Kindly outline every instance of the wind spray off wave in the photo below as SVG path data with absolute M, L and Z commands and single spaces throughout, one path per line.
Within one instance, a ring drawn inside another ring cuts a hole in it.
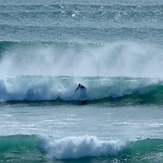
M 152 46 L 148 44 L 144 45 L 140 45 L 140 43 L 126 42 L 116 42 L 103 45 L 91 44 L 73 44 L 61 43 L 49 44 L 47 45 L 43 43 L 37 44 L 32 45 L 32 43 L 17 43 L 1 42 L 0 45 L 2 49 L 0 61 L 0 69 L 3 70 L 0 75 L 0 77 L 8 77 L 18 75 L 36 75 L 67 76 L 118 76 L 141 77 L 151 77 L 162 78 L 163 60 L 163 49 L 160 47 Z

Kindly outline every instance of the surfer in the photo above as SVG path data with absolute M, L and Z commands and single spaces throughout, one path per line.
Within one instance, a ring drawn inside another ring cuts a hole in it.
M 79 96 L 82 103 L 83 104 L 85 104 L 87 102 L 87 98 L 86 91 L 87 90 L 85 86 L 84 86 L 79 83 L 77 89 L 76 87 L 75 93 L 78 89 L 79 93 Z
M 76 92 L 79 88 L 82 89 L 86 90 L 86 88 L 82 85 L 79 83 L 78 86 L 75 91 Z

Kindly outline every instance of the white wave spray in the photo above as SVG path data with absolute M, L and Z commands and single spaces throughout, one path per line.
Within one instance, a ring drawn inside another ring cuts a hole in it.
M 61 48 L 46 46 L 48 47 L 43 47 L 21 48 L 13 49 L 5 53 L 2 57 L 0 61 L 0 66 L 1 72 L 0 77 L 6 77 L 16 75 L 48 75 L 59 76 L 63 75 L 72 76 L 120 76 L 143 77 L 162 77 L 163 61 L 163 49 L 156 47 L 150 47 L 150 45 L 142 45 L 134 43 L 124 42 L 116 42 L 101 46 L 94 47 L 96 46 L 82 46 L 78 49 L 70 46 Z
M 92 136 L 85 136 L 81 137 L 67 137 L 60 139 L 56 139 L 53 137 L 45 139 L 44 138 L 43 148 L 47 154 L 49 158 L 60 159 L 71 159 L 85 157 L 96 156 L 100 156 L 115 155 L 122 151 L 128 147 L 130 143 L 123 142 L 119 141 L 100 140 L 96 137 Z

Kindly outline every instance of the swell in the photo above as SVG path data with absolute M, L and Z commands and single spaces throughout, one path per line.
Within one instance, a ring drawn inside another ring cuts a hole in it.
M 85 5 L 75 4 L 65 4 L 59 3 L 61 4 L 51 5 L 0 5 L 1 10 L 0 13 L 5 14 L 13 13 L 14 14 L 20 13 L 25 14 L 36 13 L 59 13 L 64 15 L 65 14 L 73 12 L 73 9 L 78 11 L 79 13 L 84 14 L 88 13 L 92 14 L 101 13 L 112 13 L 118 11 L 125 11 L 126 13 L 128 12 L 132 14 L 135 13 L 136 15 L 139 13 L 147 13 L 145 14 L 150 15 L 150 13 L 155 14 L 152 16 L 158 16 L 162 14 L 162 13 L 158 11 L 161 11 L 163 7 L 163 4 L 156 5 L 156 3 L 153 5 L 140 5 L 142 4 L 136 5 L 103 5 L 94 5 L 89 4 Z M 61 12 L 64 11 L 66 12 Z
M 22 22 L 21 25 L 28 26 L 34 25 L 39 26 L 46 26 L 47 24 L 52 27 L 65 24 L 66 25 L 86 26 L 93 27 L 97 27 L 99 22 L 101 23 L 101 26 L 105 28 L 111 25 L 115 27 L 127 24 L 127 25 L 134 24 L 138 23 L 137 26 L 141 26 L 141 24 L 149 24 L 145 26 L 149 26 L 152 24 L 156 27 L 156 23 L 161 28 L 162 19 L 163 15 L 162 16 L 163 5 L 147 5 L 143 6 L 139 5 L 133 6 L 135 5 L 86 5 L 74 4 L 76 5 L 71 4 L 67 5 L 63 4 L 56 5 L 26 5 L 10 6 L 6 6 L 0 5 L 0 11 L 1 25 L 9 25 L 14 26 L 15 24 L 20 25 L 20 22 Z
M 11 5 L 11 6 L 16 4 L 17 5 L 43 5 L 48 6 L 46 5 L 66 4 L 70 5 L 74 4 L 89 5 L 129 5 L 127 4 L 135 5 L 139 5 L 141 1 L 142 6 L 143 5 L 162 5 L 162 1 L 158 0 L 153 1 L 149 0 L 143 1 L 139 0 L 135 1 L 130 0 L 128 1 L 116 1 L 116 2 L 113 0 L 109 1 L 109 4 L 107 0 L 101 0 L 93 1 L 83 0 L 78 2 L 74 0 L 70 0 L 70 1 L 65 0 L 59 1 L 61 0 L 56 0 L 55 2 L 50 0 L 41 0 L 43 1 L 36 0 L 32 0 L 24 2 L 17 0 L 19 1 L 13 2 L 12 2 L 8 0 L 6 1 L 7 0 L 2 0 L 0 3 L 2 5 Z M 7 3 L 4 3 L 5 2 Z
M 2 163 L 9 162 L 17 163 L 26 162 L 45 162 L 45 158 L 43 154 L 43 153 L 39 147 L 39 139 L 34 135 L 13 135 L 9 136 L 0 136 L 0 160 Z
M 133 41 L 146 44 L 151 44 L 158 45 L 162 46 L 162 37 L 163 29 L 159 27 L 155 28 L 155 27 L 147 28 L 141 27 L 143 28 L 135 27 L 128 27 L 116 28 L 112 27 L 108 28 L 98 27 L 78 27 L 81 26 L 76 24 L 75 27 L 65 27 L 66 25 L 59 27 L 50 27 L 36 26 L 32 27 L 32 26 L 25 27 L 19 26 L 10 26 L 2 25 L 2 30 L 0 31 L 2 36 L 0 41 L 15 41 L 30 42 L 28 41 L 37 42 L 49 42 L 47 41 L 54 42 L 62 42 L 85 43 L 91 43 L 104 44 L 110 42 L 116 42 L 124 40 L 125 41 L 129 41 L 133 42 Z M 5 35 L 5 34 L 7 30 L 8 35 Z
M 35 48 L 46 47 L 51 46 L 61 48 L 65 47 L 65 48 L 72 45 L 73 46 L 80 46 L 80 44 L 74 43 L 62 42 L 46 41 L 0 41 L 0 56 L 3 57 L 7 51 L 11 52 L 11 51 L 22 49 L 27 50 L 25 49 Z
M 129 25 L 133 24 L 139 26 L 142 24 L 148 24 L 145 26 L 150 26 L 152 23 L 156 28 L 156 24 L 161 28 L 162 19 L 162 15 L 163 5 L 147 6 L 127 6 L 113 5 L 109 6 L 101 5 L 73 5 L 60 5 L 38 6 L 40 5 L 35 6 L 31 5 L 32 6 L 0 6 L 0 16 L 2 25 L 11 25 L 11 26 L 15 24 L 20 25 L 20 21 L 23 22 L 21 25 L 28 26 L 34 25 L 39 26 L 44 26 L 48 25 L 54 27 L 60 25 L 66 24 L 65 25 L 76 25 L 93 27 L 97 27 L 99 21 L 102 27 L 106 28 L 106 27 L 115 25 L 114 27 L 123 25 Z
M 6 152 L 13 149 L 21 150 L 20 148 L 24 149 L 22 148 L 24 148 L 32 150 L 32 149 L 36 149 L 37 147 L 38 142 L 38 138 L 36 136 L 32 135 L 13 135 L 9 136 L 0 136 L 0 153 Z
M 157 44 L 162 45 L 162 30 L 163 15 L 161 11 L 163 10 L 163 5 L 126 5 L 128 4 L 122 5 L 111 4 L 109 5 L 95 5 L 90 3 L 86 5 L 76 4 L 74 1 L 69 4 L 39 5 L 9 5 L 11 6 L 4 5 L 0 5 L 0 29 L 1 41 L 13 41 L 17 40 L 22 41 L 58 41 L 77 42 L 91 42 L 101 43 L 110 41 L 121 40 L 137 40 L 147 42 L 152 42 Z

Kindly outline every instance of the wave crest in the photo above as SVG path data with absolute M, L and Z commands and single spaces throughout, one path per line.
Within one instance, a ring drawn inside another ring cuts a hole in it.
M 82 101 L 83 96 L 81 91 L 74 92 L 78 84 L 79 83 L 83 84 L 87 89 L 85 97 L 88 102 L 102 103 L 107 102 L 115 104 L 127 105 L 130 104 L 145 104 L 143 103 L 152 104 L 162 104 L 163 98 L 163 82 L 155 78 L 139 78 L 117 77 L 81 77 L 61 76 L 55 77 L 57 76 L 17 76 L 5 79 L 0 81 L 0 102 L 13 102 L 11 101 L 18 102 L 41 102 L 45 101 L 52 102 L 70 102 L 74 103 Z
M 21 159 L 22 160 L 28 160 L 30 163 L 28 156 L 29 156 L 33 159 L 40 160 L 40 158 L 47 160 L 47 156 L 50 159 L 60 159 L 58 160 L 67 159 L 77 159 L 89 157 L 89 158 L 100 157 L 105 157 L 109 163 L 112 159 L 117 159 L 121 162 L 123 162 L 125 157 L 130 162 L 137 160 L 140 162 L 142 161 L 142 157 L 147 163 L 151 161 L 152 158 L 153 162 L 162 162 L 163 158 L 163 139 L 153 139 L 145 138 L 147 139 L 125 140 L 111 140 L 95 137 L 97 136 L 91 136 L 85 135 L 77 137 L 73 136 L 74 137 L 68 137 L 58 138 L 53 136 L 29 135 L 11 135 L 9 136 L 0 136 L 0 151 L 6 158 L 11 157 L 10 153 L 17 162 Z M 1 160 L 5 159 L 2 156 L 0 159 Z M 19 155 L 15 154 L 19 153 Z
M 67 158 L 71 159 L 85 157 L 96 156 L 115 155 L 124 150 L 128 146 L 126 143 L 118 141 L 112 141 L 100 140 L 93 136 L 84 136 L 82 137 L 68 137 L 61 139 L 56 140 L 53 138 L 52 138 L 49 140 L 45 141 L 44 148 L 48 155 L 48 157 L 58 159 L 67 159 Z

